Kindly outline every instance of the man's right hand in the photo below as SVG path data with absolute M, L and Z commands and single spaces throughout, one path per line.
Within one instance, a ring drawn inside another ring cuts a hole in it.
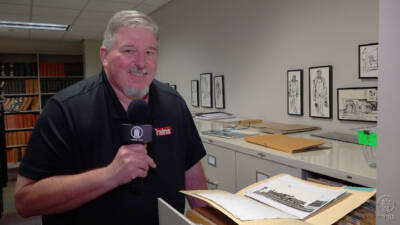
M 114 159 L 107 167 L 113 175 L 112 177 L 114 178 L 118 186 L 129 182 L 138 177 L 146 177 L 148 172 L 149 168 L 156 168 L 156 165 L 152 158 L 147 155 L 147 145 L 141 144 L 130 144 L 128 145 L 124 145 L 119 148 L 117 154 Z

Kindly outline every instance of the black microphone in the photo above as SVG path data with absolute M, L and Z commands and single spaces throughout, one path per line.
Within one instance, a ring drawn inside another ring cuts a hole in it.
M 127 115 L 129 123 L 122 124 L 122 140 L 124 144 L 146 144 L 152 142 L 152 128 L 150 114 L 150 110 L 149 106 L 145 101 L 141 100 L 134 100 L 128 105 Z M 143 183 L 143 178 L 138 177 L 133 179 L 130 184 L 132 192 L 137 193 L 135 194 L 142 192 L 143 188 L 144 188 Z

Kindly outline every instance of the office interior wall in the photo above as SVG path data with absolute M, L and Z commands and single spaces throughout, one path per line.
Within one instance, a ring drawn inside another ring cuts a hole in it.
M 398 67 L 399 63 L 398 55 L 400 51 L 400 46 L 398 45 L 400 38 L 400 33 L 399 26 L 400 16 L 399 12 L 400 8 L 400 1 L 396 0 L 380 0 L 379 7 L 379 21 L 380 59 L 379 63 L 381 76 L 378 83 L 379 93 L 378 100 L 380 104 L 378 123 L 378 147 L 377 151 L 378 155 L 377 160 L 378 169 L 377 174 L 377 197 L 378 201 L 377 212 L 377 224 L 383 225 L 390 224 L 399 224 L 400 208 L 400 182 L 398 178 L 400 152 L 398 147 L 400 138 L 399 128 L 400 120 L 400 109 L 398 97 L 400 80 Z
M 193 111 L 205 111 L 201 108 L 192 108 L 190 104 L 190 80 L 199 78 L 200 73 L 211 72 L 215 75 L 221 74 L 225 75 L 226 110 L 242 117 L 258 118 L 269 121 L 275 121 L 313 124 L 328 129 L 346 129 L 374 125 L 370 123 L 338 121 L 336 109 L 336 88 L 343 87 L 377 86 L 377 80 L 359 80 L 358 75 L 358 45 L 378 41 L 378 0 L 254 0 L 250 1 L 238 0 L 174 0 L 151 15 L 159 23 L 161 35 L 160 40 L 159 66 L 157 76 L 159 80 L 177 85 L 178 90 Z M 333 65 L 333 119 L 317 119 L 309 117 L 309 103 L 308 66 Z M 304 117 L 287 116 L 286 83 L 286 74 L 288 69 L 304 69 Z
M 84 40 L 83 43 L 83 48 L 84 68 L 84 77 L 88 77 L 92 76 L 96 74 L 101 71 L 102 65 L 100 59 L 99 53 L 99 49 L 101 45 L 102 42 L 99 40 Z

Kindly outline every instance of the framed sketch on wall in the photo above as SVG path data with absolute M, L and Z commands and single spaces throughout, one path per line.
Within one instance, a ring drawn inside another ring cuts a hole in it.
M 377 87 L 357 87 L 353 88 L 337 88 L 337 108 L 338 120 L 363 121 L 373 122 L 377 122 Z
M 323 118 L 332 118 L 332 65 L 325 65 L 327 66 L 310 67 L 309 70 L 309 113 L 310 117 Z
M 195 107 L 198 107 L 199 105 L 199 81 L 197 80 L 191 80 L 191 105 Z
M 302 116 L 303 114 L 303 70 L 288 70 L 287 73 L 287 113 L 290 115 L 297 115 Z
M 224 85 L 224 75 L 219 75 L 214 77 L 214 92 L 215 108 L 219 109 L 223 109 L 225 108 L 225 104 Z
M 177 85 L 175 84 L 171 84 L 170 87 L 175 90 L 177 90 Z
M 358 53 L 359 57 L 359 78 L 362 79 L 374 79 L 378 78 L 378 43 L 369 43 L 371 44 L 367 44 L 359 45 Z
M 200 91 L 201 105 L 202 107 L 211 108 L 213 107 L 212 94 L 212 73 L 202 73 L 204 74 L 200 74 Z

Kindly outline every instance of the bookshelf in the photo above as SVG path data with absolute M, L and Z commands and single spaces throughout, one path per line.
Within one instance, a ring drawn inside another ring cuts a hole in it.
M 0 83 L 3 83 L 4 110 L 2 123 L 3 127 L 1 134 L 4 138 L 7 158 L 7 164 L 9 168 L 15 167 L 23 157 L 29 137 L 38 118 L 47 101 L 55 94 L 66 87 L 71 85 L 83 78 L 83 60 L 81 55 L 30 54 L 16 54 L 0 53 Z

